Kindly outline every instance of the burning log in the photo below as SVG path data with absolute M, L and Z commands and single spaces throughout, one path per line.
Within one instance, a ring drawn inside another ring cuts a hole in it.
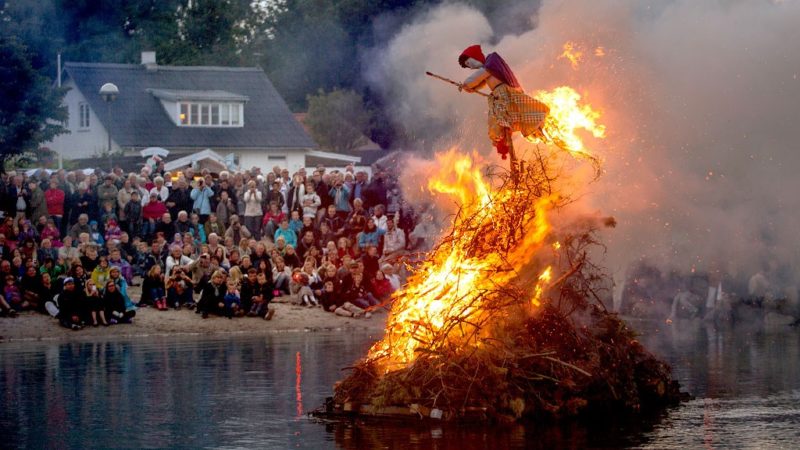
M 461 207 L 449 233 L 415 270 L 405 287 L 393 297 L 385 335 L 336 387 L 332 399 L 318 415 L 376 417 L 514 421 L 529 417 L 561 418 L 593 411 L 632 410 L 658 407 L 676 402 L 680 396 L 677 384 L 671 380 L 670 368 L 647 352 L 622 320 L 606 310 L 602 302 L 604 286 L 610 286 L 606 275 L 588 257 L 590 247 L 600 245 L 592 228 L 565 236 L 554 236 L 545 214 L 569 202 L 552 191 L 555 179 L 541 156 L 513 181 L 509 173 L 500 171 L 493 189 L 468 158 L 452 152 L 440 157 L 441 167 L 454 167 L 454 180 L 438 179 L 430 182 L 432 190 L 458 195 Z

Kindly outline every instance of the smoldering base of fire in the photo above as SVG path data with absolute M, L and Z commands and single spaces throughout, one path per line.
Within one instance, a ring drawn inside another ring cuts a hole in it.
M 393 297 L 386 333 L 338 384 L 327 404 L 313 414 L 318 417 L 399 418 L 455 421 L 473 420 L 503 422 L 545 417 L 554 419 L 608 411 L 656 409 L 678 402 L 681 396 L 677 383 L 672 380 L 670 367 L 646 351 L 637 340 L 634 332 L 616 315 L 606 310 L 602 299 L 607 297 L 608 276 L 588 256 L 599 243 L 592 224 L 573 225 L 561 231 L 552 229 L 547 214 L 569 205 L 570 199 L 556 191 L 557 176 L 550 168 L 549 158 L 538 151 L 516 178 L 497 166 L 488 181 L 472 161 L 476 158 L 453 151 L 437 156 L 439 167 L 453 169 L 428 183 L 431 191 L 453 195 L 461 209 L 454 215 L 450 232 L 414 269 L 406 287 Z

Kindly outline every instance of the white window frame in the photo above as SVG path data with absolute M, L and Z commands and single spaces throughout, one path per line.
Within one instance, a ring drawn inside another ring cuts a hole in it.
M 88 102 L 79 102 L 79 118 L 78 125 L 79 129 L 90 129 L 90 108 Z
M 244 126 L 243 103 L 231 102 L 199 102 L 183 101 L 178 103 L 176 110 L 176 124 L 181 127 L 231 128 L 240 128 Z M 186 108 L 186 117 L 182 121 L 181 116 L 184 105 Z M 215 122 L 214 110 L 218 111 Z

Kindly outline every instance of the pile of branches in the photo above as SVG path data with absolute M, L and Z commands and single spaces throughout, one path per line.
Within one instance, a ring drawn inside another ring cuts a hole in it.
M 475 414 L 501 421 L 513 421 L 525 418 L 558 418 L 608 410 L 636 410 L 659 407 L 677 402 L 680 394 L 677 383 L 672 381 L 669 366 L 648 353 L 639 343 L 634 332 L 614 314 L 606 311 L 602 300 L 610 283 L 607 276 L 588 259 L 589 249 L 599 245 L 594 227 L 589 226 L 581 231 L 559 236 L 560 248 L 549 261 L 558 277 L 549 285 L 541 306 L 532 315 L 528 306 L 530 292 L 543 263 L 534 258 L 527 269 L 519 270 L 514 282 L 481 292 L 470 305 L 480 304 L 487 310 L 479 322 L 462 323 L 458 315 L 417 348 L 417 356 L 410 365 L 387 372 L 381 358 L 361 360 L 346 378 L 336 384 L 332 408 L 358 412 L 364 404 L 372 411 L 396 407 L 420 411 L 420 416 L 437 409 L 443 419 L 457 420 Z M 548 176 L 545 164 L 540 160 L 511 183 L 507 177 L 499 191 L 514 189 L 519 194 L 501 206 L 509 209 L 504 222 L 488 224 L 479 217 L 454 219 L 462 240 L 465 229 L 471 229 L 471 251 L 478 256 L 492 251 L 508 256 L 536 218 L 530 205 L 537 199 L 550 195 L 553 178 Z M 450 234 L 432 251 L 431 258 L 448 246 L 458 235 Z

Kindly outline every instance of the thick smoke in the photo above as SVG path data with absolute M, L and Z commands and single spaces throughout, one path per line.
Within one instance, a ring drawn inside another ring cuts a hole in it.
M 580 209 L 616 216 L 619 226 L 603 236 L 609 250 L 607 263 L 615 272 L 642 260 L 682 273 L 709 272 L 713 277 L 745 280 L 761 270 L 775 283 L 790 287 L 800 281 L 790 269 L 800 261 L 795 235 L 800 228 L 800 155 L 797 144 L 800 112 L 800 26 L 800 1 L 709 1 L 679 0 L 659 3 L 599 0 L 593 2 L 548 0 L 527 12 L 532 29 L 509 35 L 473 8 L 450 3 L 426 12 L 399 32 L 386 48 L 372 49 L 366 79 L 389 99 L 394 118 L 425 146 L 444 149 L 453 144 L 489 155 L 491 151 L 485 133 L 486 100 L 424 76 L 427 69 L 460 81 L 470 73 L 455 62 L 461 50 L 474 42 L 503 55 L 529 92 L 567 84 L 584 94 L 587 102 L 603 110 L 602 122 L 608 126 L 608 139 L 588 141 L 591 149 L 605 160 L 604 175 L 580 193 Z M 568 40 L 583 54 L 577 69 L 559 55 Z

